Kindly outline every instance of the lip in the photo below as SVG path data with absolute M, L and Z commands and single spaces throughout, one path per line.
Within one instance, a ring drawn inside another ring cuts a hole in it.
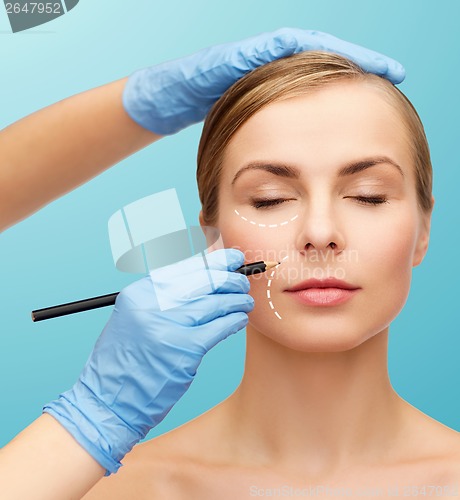
M 351 289 L 331 288 L 309 288 L 292 292 L 288 291 L 291 296 L 306 305 L 323 306 L 332 306 L 341 304 L 349 300 L 358 293 L 359 289 L 349 290 Z
M 293 292 L 314 288 L 316 289 L 321 288 L 333 288 L 347 290 L 355 290 L 360 288 L 341 280 L 331 277 L 322 280 L 316 279 L 310 279 L 302 282 L 284 291 Z
M 358 292 L 360 288 L 346 282 L 333 278 L 327 278 L 323 280 L 312 279 L 302 282 L 286 290 L 292 297 L 304 304 L 318 306 L 332 306 L 341 304 L 351 299 Z

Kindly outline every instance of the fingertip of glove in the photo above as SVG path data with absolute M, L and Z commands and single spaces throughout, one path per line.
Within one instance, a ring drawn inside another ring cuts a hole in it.
M 249 320 L 249 319 L 246 313 L 241 313 L 245 316 L 243 320 L 241 320 L 238 324 L 238 331 L 239 331 L 244 328 L 248 324 Z
M 236 319 L 238 321 L 235 323 L 234 332 L 232 333 L 236 333 L 244 328 L 248 324 L 249 320 L 247 314 L 243 312 L 238 312 L 240 313 L 234 313 L 238 315 Z
M 391 69 L 391 77 L 390 81 L 394 84 L 398 84 L 405 80 L 406 74 L 405 68 L 399 63 L 395 61 Z
M 234 270 L 244 264 L 244 257 L 245 259 L 244 253 L 240 250 L 236 248 L 228 248 L 230 249 L 225 249 L 228 263 L 228 267 L 230 270 Z
M 405 77 L 405 69 L 398 61 L 388 58 L 378 58 L 373 59 L 374 69 L 375 73 L 379 74 L 395 84 L 401 83 Z

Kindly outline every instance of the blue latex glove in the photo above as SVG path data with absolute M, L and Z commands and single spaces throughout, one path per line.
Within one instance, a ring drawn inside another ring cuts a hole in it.
M 344 56 L 358 64 L 366 71 L 385 77 L 394 84 L 402 82 L 405 77 L 405 70 L 400 63 L 384 55 L 340 39 L 323 32 L 293 28 L 282 28 L 276 31 L 262 34 L 236 42 L 209 47 L 189 56 L 167 62 L 137 71 L 129 77 L 123 93 L 123 104 L 128 114 L 140 125 L 160 135 L 173 134 L 190 125 L 203 120 L 212 106 L 229 87 L 248 72 L 268 62 L 307 50 L 323 50 Z
M 106 469 L 106 476 L 117 471 L 125 454 L 168 414 L 173 406 L 187 390 L 193 380 L 203 356 L 216 344 L 243 328 L 248 322 L 247 313 L 254 308 L 254 300 L 248 293 L 250 286 L 248 278 L 242 274 L 232 272 L 243 264 L 244 254 L 236 249 L 222 249 L 208 253 L 205 258 L 197 256 L 152 271 L 150 275 L 123 289 L 117 297 L 113 313 L 97 342 L 78 380 L 72 388 L 44 407 L 43 411 L 57 419 L 92 456 Z

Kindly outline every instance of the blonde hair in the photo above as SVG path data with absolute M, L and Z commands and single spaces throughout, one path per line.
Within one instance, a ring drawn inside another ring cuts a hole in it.
M 328 84 L 339 81 L 356 81 L 369 82 L 372 86 L 382 90 L 385 98 L 398 111 L 409 137 L 409 147 L 415 170 L 417 196 L 419 209 L 424 213 L 429 212 L 432 207 L 431 193 L 432 189 L 432 168 L 429 149 L 422 122 L 414 107 L 402 92 L 386 79 L 367 72 L 353 62 L 337 54 L 320 51 L 305 51 L 261 66 L 245 75 L 228 89 L 213 106 L 205 120 L 197 154 L 197 180 L 204 221 L 206 225 L 215 226 L 218 218 L 218 198 L 223 156 L 226 146 L 241 125 L 264 106 L 277 101 L 307 94 Z

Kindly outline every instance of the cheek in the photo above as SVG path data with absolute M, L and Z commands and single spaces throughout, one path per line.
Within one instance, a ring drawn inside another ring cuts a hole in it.
M 412 274 L 412 264 L 417 236 L 418 226 L 417 215 L 409 205 L 405 210 L 398 211 L 397 217 L 387 219 L 380 224 L 370 225 L 365 232 L 356 233 L 357 260 L 355 264 L 351 263 L 350 268 L 350 273 L 357 277 L 356 281 L 363 288 L 363 292 L 361 307 L 363 324 L 367 330 L 367 338 L 371 337 L 389 326 L 402 310 L 409 296 Z
M 418 221 L 416 215 L 409 206 L 406 210 L 398 211 L 397 217 L 386 220 L 381 223 L 368 227 L 366 233 L 357 234 L 359 240 L 357 244 L 358 252 L 360 266 L 369 271 L 369 275 L 364 278 L 372 283 L 375 277 L 379 277 L 383 286 L 401 285 L 408 288 L 412 272 L 412 261 L 414 253 L 417 235 Z
M 223 244 L 225 248 L 236 248 L 243 252 L 245 259 L 245 263 L 261 261 L 279 261 L 286 253 L 287 243 L 292 237 L 287 228 L 262 228 L 256 227 L 236 217 L 228 220 L 221 220 L 219 224 Z M 250 319 L 256 317 L 259 313 L 263 313 L 269 305 L 267 294 L 267 285 L 273 270 L 269 270 L 266 272 L 253 275 L 248 277 L 251 284 L 249 294 L 255 299 L 255 308 L 249 315 Z

